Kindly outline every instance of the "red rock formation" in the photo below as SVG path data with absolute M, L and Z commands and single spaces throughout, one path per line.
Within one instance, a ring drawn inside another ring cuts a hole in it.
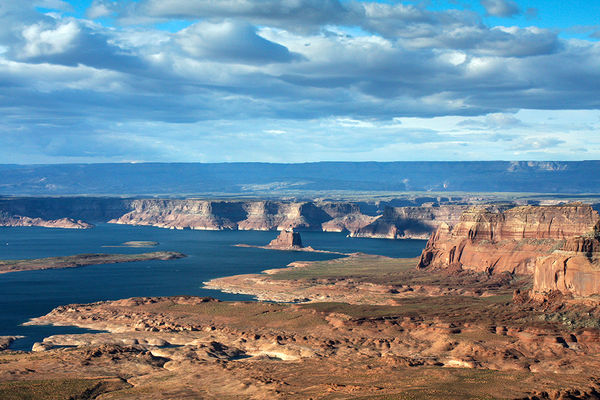
M 278 249 L 300 249 L 304 247 L 301 240 L 300 234 L 298 232 L 283 230 L 285 231 L 281 231 L 277 238 L 271 241 L 267 246 L 268 247 Z
M 419 268 L 459 268 L 491 273 L 504 272 L 533 275 L 534 279 L 533 293 L 542 294 L 556 290 L 576 296 L 588 296 L 600 293 L 600 264 L 596 257 L 600 248 L 599 236 L 600 226 L 600 216 L 590 206 L 577 203 L 558 206 L 531 206 L 517 207 L 501 212 L 492 212 L 484 208 L 474 208 L 464 213 L 458 223 L 453 227 L 443 223 L 431 237 L 421 256 Z

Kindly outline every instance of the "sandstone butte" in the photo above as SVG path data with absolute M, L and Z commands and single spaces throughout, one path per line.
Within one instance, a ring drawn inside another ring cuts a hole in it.
M 600 216 L 591 206 L 578 203 L 556 206 L 521 206 L 502 211 L 477 206 L 465 212 L 454 226 L 443 223 L 431 237 L 422 253 L 418 267 L 425 268 L 459 270 L 463 269 L 494 274 L 506 272 L 513 274 L 533 275 L 533 297 L 542 298 L 555 291 L 578 298 L 600 294 L 600 240 Z
M 269 243 L 266 247 L 277 249 L 300 249 L 304 248 L 299 232 L 285 230 L 281 231 L 279 235 Z

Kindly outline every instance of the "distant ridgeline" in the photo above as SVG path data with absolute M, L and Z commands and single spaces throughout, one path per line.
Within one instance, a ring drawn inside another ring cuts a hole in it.
M 98 195 L 121 194 L 129 195 L 210 194 L 218 193 L 237 194 L 284 193 L 310 191 L 367 191 L 374 192 L 429 191 L 573 193 L 600 193 L 600 161 L 562 162 L 518 162 L 492 161 L 488 162 L 325 162 L 294 164 L 250 163 L 149 163 L 81 164 L 28 165 L 0 165 L 0 195 L 53 195 L 94 194 Z

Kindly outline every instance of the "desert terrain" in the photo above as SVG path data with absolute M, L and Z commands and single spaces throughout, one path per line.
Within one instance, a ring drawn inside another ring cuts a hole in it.
M 600 220 L 597 212 L 587 205 L 577 203 L 558 206 L 526 206 L 503 210 L 477 207 L 465 212 L 453 226 L 442 224 L 430 239 L 420 258 L 400 259 L 356 253 L 330 261 L 299 262 L 260 274 L 225 277 L 206 282 L 207 288 L 253 295 L 261 302 L 227 302 L 193 296 L 147 297 L 60 306 L 46 315 L 31 320 L 27 324 L 75 326 L 102 332 L 50 336 L 34 345 L 31 353 L 6 349 L 12 338 L 3 336 L 0 357 L 0 398 L 156 399 L 195 398 L 220 399 L 342 399 L 347 398 L 392 399 L 448 398 L 583 399 L 600 397 L 600 310 L 596 277 L 600 272 L 596 259 Z M 297 234 L 283 234 L 272 243 L 273 252 L 302 246 Z M 554 273 L 557 261 L 563 266 L 562 274 Z

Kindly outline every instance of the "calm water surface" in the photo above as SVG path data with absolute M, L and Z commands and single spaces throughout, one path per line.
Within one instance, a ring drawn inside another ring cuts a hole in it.
M 62 256 L 86 253 L 136 253 L 161 250 L 182 252 L 189 257 L 170 261 L 150 261 L 100 265 L 77 268 L 9 273 L 0 275 L 0 336 L 22 335 L 27 337 L 13 342 L 12 349 L 30 350 L 33 343 L 50 335 L 83 332 L 80 328 L 44 326 L 20 326 L 30 318 L 43 315 L 58 305 L 109 300 L 138 296 L 160 296 L 183 295 L 210 296 L 223 300 L 251 300 L 249 296 L 229 294 L 202 288 L 202 282 L 218 277 L 237 274 L 256 273 L 268 268 L 282 267 L 293 261 L 331 260 L 335 255 L 234 247 L 238 243 L 264 245 L 276 236 L 277 232 L 169 230 L 151 227 L 102 224 L 93 229 L 85 230 L 53 229 L 34 227 L 0 227 L 0 259 L 17 259 Z M 356 238 L 348 238 L 340 233 L 302 232 L 303 243 L 318 249 L 345 252 L 361 252 L 396 257 L 414 257 L 419 255 L 425 244 L 423 240 L 391 240 Z M 160 242 L 158 246 L 149 248 L 103 247 L 120 244 L 132 240 L 144 240 Z

